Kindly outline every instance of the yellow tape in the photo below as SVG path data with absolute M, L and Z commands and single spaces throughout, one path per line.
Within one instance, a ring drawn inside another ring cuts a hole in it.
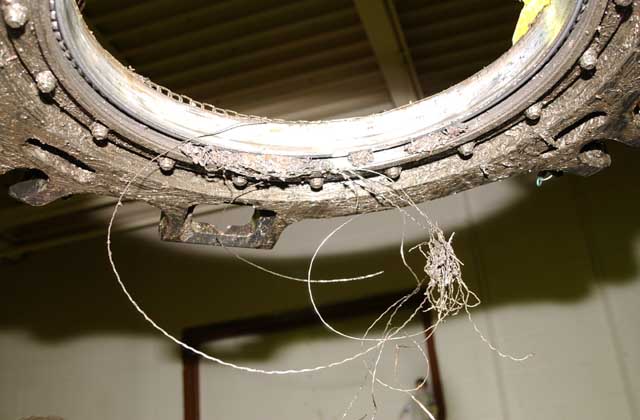
M 551 4 L 551 0 L 524 0 L 524 6 L 520 14 L 512 40 L 513 44 L 517 43 L 528 31 L 544 8 Z

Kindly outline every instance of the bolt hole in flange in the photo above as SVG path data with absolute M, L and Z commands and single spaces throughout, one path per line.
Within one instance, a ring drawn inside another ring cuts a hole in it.
M 49 178 L 46 173 L 38 169 L 30 168 L 20 168 L 10 171 L 2 176 L 2 181 L 3 187 L 7 189 L 8 196 L 20 202 L 32 205 L 39 205 L 46 204 L 47 200 L 41 203 L 37 196 L 47 189 Z
M 580 153 L 583 153 L 591 151 L 598 151 L 604 153 L 608 153 L 608 151 L 607 144 L 603 141 L 593 141 L 581 147 Z
M 19 182 L 37 179 L 46 180 L 50 179 L 49 178 L 46 173 L 41 170 L 32 168 L 17 168 L 19 169 L 14 169 L 2 175 L 2 183 L 5 187 Z
M 3 193 L 0 196 L 0 205 L 3 207 L 10 207 L 16 203 L 15 198 L 8 194 L 7 194 L 12 186 L 21 182 L 33 180 L 41 180 L 48 181 L 49 178 L 46 173 L 38 169 L 28 168 L 19 168 L 8 171 L 0 176 L 0 189 Z
M 423 158 L 428 148 L 406 147 L 418 139 L 435 137 L 444 144 L 457 142 L 446 129 L 448 125 L 485 118 L 478 128 L 505 123 L 518 112 L 524 97 L 515 94 L 524 85 L 556 54 L 584 9 L 582 0 L 557 0 L 541 11 L 528 33 L 510 50 L 510 40 L 521 5 L 517 2 L 475 2 L 467 0 L 468 8 L 450 1 L 424 6 L 424 13 L 415 14 L 410 2 L 399 0 L 393 2 L 397 20 L 402 37 L 397 42 L 409 69 L 403 80 L 414 87 L 413 103 L 403 106 L 388 70 L 395 63 L 385 63 L 365 8 L 355 8 L 351 0 L 337 5 L 320 2 L 308 10 L 292 4 L 274 8 L 274 27 L 248 28 L 247 11 L 211 3 L 195 5 L 191 8 L 176 4 L 175 16 L 157 16 L 144 25 L 128 25 L 109 3 L 89 2 L 85 13 L 104 45 L 113 47 L 114 54 L 140 72 L 198 99 L 238 108 L 293 119 L 303 114 L 299 110 L 315 110 L 310 119 L 350 115 L 344 108 L 326 104 L 333 94 L 348 110 L 387 111 L 362 117 L 316 122 L 271 120 L 261 117 L 243 116 L 171 92 L 140 77 L 133 77 L 131 72 L 107 56 L 85 26 L 73 0 L 52 0 L 56 27 L 67 51 L 88 82 L 122 112 L 160 133 L 178 141 L 197 138 L 199 144 L 254 156 L 281 156 L 290 159 L 307 159 L 293 172 L 289 160 L 269 174 L 274 181 L 308 179 L 314 172 L 330 173 L 358 169 L 348 157 L 366 151 L 372 154 L 366 167 L 379 170 L 407 166 Z M 354 22 L 340 22 L 338 34 L 327 30 L 332 24 L 325 15 L 337 9 L 356 15 Z M 308 33 L 289 32 L 292 17 L 324 20 Z M 388 98 L 367 107 L 349 97 L 355 95 L 359 98 Z M 439 93 L 429 96 L 490 64 L 460 84 Z M 262 12 L 266 5 L 256 3 L 249 14 Z M 271 33 L 289 34 L 268 44 Z M 467 14 L 449 22 L 445 19 L 462 10 Z M 191 165 L 187 155 L 170 156 Z M 340 54 L 323 69 L 322 61 Z M 256 85 L 250 88 L 245 77 L 253 77 Z M 226 169 L 240 172 L 241 168 L 223 164 Z M 215 136 L 197 137 L 233 128 Z M 516 102 L 501 109 L 499 105 L 512 100 Z M 284 112 L 280 104 L 286 104 L 291 112 Z M 180 28 L 178 33 L 169 35 L 172 28 Z M 465 142 L 450 145 L 452 151 Z M 493 36 L 501 27 L 498 42 Z M 162 13 L 150 6 L 149 13 Z M 226 53 L 241 52 L 235 58 Z M 465 135 L 478 134 L 479 128 Z M 372 86 L 382 89 L 372 93 Z M 163 142 L 158 148 L 168 150 Z M 487 19 L 497 21 L 488 26 Z

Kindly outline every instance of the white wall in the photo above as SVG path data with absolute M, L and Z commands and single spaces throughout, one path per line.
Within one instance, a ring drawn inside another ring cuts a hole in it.
M 463 316 L 449 320 L 436 334 L 449 419 L 546 419 L 640 419 L 640 304 L 640 226 L 637 221 L 640 192 L 637 153 L 615 146 L 613 168 L 587 180 L 566 176 L 536 189 L 531 178 L 494 184 L 423 206 L 449 232 L 456 230 L 455 246 L 464 264 L 465 280 L 482 296 L 484 304 L 473 313 L 478 324 L 501 350 L 517 354 L 533 352 L 536 357 L 522 364 L 504 360 L 488 349 Z M 110 273 L 102 238 L 42 252 L 0 268 L 0 420 L 37 415 L 57 415 L 68 419 L 105 420 L 110 419 L 161 420 L 182 418 L 181 367 L 178 349 L 149 328 L 127 303 Z M 228 257 L 219 249 L 160 243 L 154 229 L 118 236 L 113 241 L 123 277 L 145 308 L 163 325 L 177 333 L 186 326 L 308 306 L 305 286 L 269 277 Z M 340 419 L 341 409 L 361 384 L 365 369 L 358 363 L 320 375 L 281 378 L 255 377 L 212 366 L 203 369 L 203 413 L 206 419 L 267 418 Z M 332 242 L 318 260 L 317 277 L 352 275 L 385 269 L 385 277 L 357 284 L 317 286 L 318 301 L 327 302 L 406 288 L 412 283 L 398 262 L 399 218 L 395 212 L 360 217 Z M 351 348 L 325 331 L 252 349 L 237 360 L 258 367 L 293 367 L 338 358 Z M 308 258 L 320 240 L 338 221 L 306 221 L 288 229 L 274 252 L 243 251 L 243 255 L 293 275 L 305 276 Z M 395 418 L 406 396 L 381 396 L 390 410 L 383 418 Z M 366 403 L 349 415 L 355 420 L 371 410 Z M 407 379 L 417 359 L 406 358 Z M 419 231 L 410 229 L 409 240 L 419 240 Z

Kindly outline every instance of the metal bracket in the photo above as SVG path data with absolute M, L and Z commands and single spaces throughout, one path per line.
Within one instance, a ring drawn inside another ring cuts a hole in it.
M 183 243 L 232 247 L 269 249 L 273 248 L 283 230 L 289 224 L 282 218 L 270 211 L 256 209 L 251 221 L 244 225 L 229 226 L 225 229 L 220 229 L 213 224 L 198 222 L 193 219 L 194 206 L 187 209 L 162 211 L 159 226 L 160 235 L 162 240 Z

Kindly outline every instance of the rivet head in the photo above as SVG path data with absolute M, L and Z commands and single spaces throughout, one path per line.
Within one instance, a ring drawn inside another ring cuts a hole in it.
M 528 120 L 533 121 L 537 121 L 541 118 L 542 112 L 542 104 L 538 103 L 535 104 L 530 106 L 525 112 L 525 116 Z
M 310 178 L 309 183 L 311 189 L 317 191 L 322 190 L 324 183 L 324 179 L 321 177 Z
M 97 122 L 94 122 L 90 127 L 93 138 L 98 141 L 103 141 L 107 139 L 109 133 L 109 129 L 105 126 Z
M 615 0 L 614 3 L 618 6 L 622 7 L 626 7 L 630 6 L 633 2 L 633 0 Z
M 597 64 L 598 58 L 597 52 L 593 49 L 589 49 L 584 52 L 580 59 L 579 64 L 582 69 L 586 71 L 590 71 L 595 69 Z
M 248 181 L 246 177 L 239 175 L 233 175 L 231 179 L 232 182 L 235 187 L 239 189 L 245 188 L 248 184 Z
M 52 72 L 47 70 L 41 72 L 36 75 L 36 83 L 39 91 L 45 94 L 49 94 L 53 92 L 56 88 L 57 84 L 57 80 L 55 76 L 54 76 Z
M 8 26 L 13 29 L 20 29 L 27 23 L 28 19 L 28 10 L 26 6 L 19 2 L 15 0 L 5 0 L 3 3 L 3 10 L 4 20 L 7 25 Z
M 401 175 L 402 169 L 401 167 L 390 167 L 392 168 L 388 168 L 385 172 L 385 175 L 389 178 L 393 180 L 397 180 L 399 179 Z
M 171 172 L 175 168 L 176 162 L 172 159 L 167 157 L 163 157 L 158 160 L 158 165 L 160 168 L 162 172 L 167 173 Z
M 474 152 L 475 147 L 475 143 L 474 142 L 470 142 L 462 145 L 458 147 L 458 154 L 464 158 L 468 158 L 472 156 Z

